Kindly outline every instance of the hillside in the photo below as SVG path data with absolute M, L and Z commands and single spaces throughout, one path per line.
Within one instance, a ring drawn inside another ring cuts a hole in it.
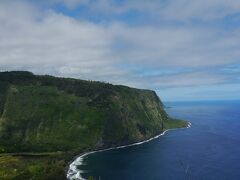
M 161 133 L 164 129 L 181 127 L 185 127 L 187 122 L 171 119 L 164 110 L 163 105 L 154 91 L 136 89 L 123 86 L 115 85 L 99 82 L 88 81 L 66 78 L 60 78 L 49 76 L 38 76 L 28 72 L 14 71 L 16 72 L 0 72 L 0 151 L 2 154 L 9 153 L 39 153 L 66 152 L 70 155 L 66 158 L 62 154 L 63 160 L 56 155 L 59 160 L 58 162 L 63 161 L 62 166 L 66 165 L 66 159 L 69 159 L 73 154 L 92 149 L 99 149 L 127 144 L 147 139 L 157 134 Z M 36 171 L 30 172 L 28 165 L 26 165 L 26 169 L 16 173 L 14 177 L 19 177 L 27 168 L 30 177 Z M 20 155 L 15 156 L 22 159 L 17 161 L 26 164 L 33 161 L 28 161 Z M 6 174 L 4 168 L 0 168 L 0 174 Z M 4 155 L 3 161 L 7 162 L 10 159 Z M 39 175 L 38 179 L 44 178 Z

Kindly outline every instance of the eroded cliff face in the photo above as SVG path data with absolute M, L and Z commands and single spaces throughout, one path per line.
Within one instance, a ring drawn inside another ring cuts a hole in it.
M 168 127 L 185 127 L 187 122 L 171 120 L 166 113 L 160 100 L 154 91 L 136 89 L 123 86 L 116 86 L 104 83 L 64 78 L 59 78 L 48 76 L 36 76 L 29 72 L 4 72 L 0 74 L 0 151 L 5 152 L 25 152 L 30 151 L 35 152 L 58 151 L 66 151 L 74 149 L 85 149 L 90 148 L 95 149 L 100 148 L 111 147 L 131 143 L 149 138 L 161 132 Z
M 138 141 L 146 139 L 151 137 L 159 133 L 163 130 L 163 121 L 166 121 L 168 118 L 158 97 L 153 91 L 133 89 L 127 87 L 117 86 L 115 90 L 115 95 L 111 97 L 111 109 L 105 124 L 104 129 L 104 138 L 105 144 L 116 144 L 120 145 Z

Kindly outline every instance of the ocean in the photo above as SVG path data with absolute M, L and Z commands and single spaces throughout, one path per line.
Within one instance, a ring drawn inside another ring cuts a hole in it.
M 86 178 L 90 176 L 103 180 L 240 180 L 240 101 L 206 101 L 204 102 L 166 102 L 167 111 L 169 115 L 175 118 L 183 119 L 191 122 L 191 128 L 185 129 L 180 129 L 166 132 L 165 135 L 146 143 L 121 149 L 111 150 L 88 155 L 83 160 L 82 164 L 78 167 L 82 172 L 82 177 Z

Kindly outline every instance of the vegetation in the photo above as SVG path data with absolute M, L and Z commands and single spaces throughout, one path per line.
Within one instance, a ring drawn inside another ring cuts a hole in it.
M 41 179 L 58 180 L 65 179 L 65 175 L 64 170 L 66 164 L 63 158 L 57 155 L 56 156 L 52 155 L 46 156 L 13 156 L 7 155 L 9 156 L 2 155 L 4 156 L 0 156 L 0 179 L 18 180 L 37 179 Z
M 109 84 L 98 82 L 79 80 L 67 78 L 58 78 L 50 76 L 37 76 L 29 72 L 14 71 L 16 72 L 4 72 L 0 73 L 0 152 L 2 155 L 0 158 L 0 178 L 9 179 L 53 179 L 53 177 L 61 179 L 66 163 L 76 154 L 87 150 L 104 148 L 127 144 L 147 139 L 169 128 L 185 127 L 187 123 L 183 121 L 175 120 L 168 117 L 160 100 L 154 91 L 136 89 L 123 86 L 116 86 Z

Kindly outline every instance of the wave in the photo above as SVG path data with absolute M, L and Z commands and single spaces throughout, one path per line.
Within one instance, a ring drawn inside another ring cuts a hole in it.
M 101 150 L 94 151 L 88 152 L 85 153 L 76 158 L 69 166 L 69 168 L 67 174 L 67 179 L 70 180 L 87 180 L 80 175 L 83 173 L 85 172 L 81 170 L 76 167 L 83 165 L 83 163 L 84 157 L 85 157 L 91 154 L 107 151 L 111 150 L 124 148 L 134 146 L 143 144 L 158 138 L 163 135 L 167 132 L 173 130 L 182 129 L 184 128 L 173 128 L 175 129 L 170 129 L 166 130 L 160 134 L 147 140 L 131 144 L 127 145 L 118 146 L 118 147 L 109 148 Z M 189 128 L 191 127 L 191 123 L 189 122 L 187 127 L 185 128 Z

